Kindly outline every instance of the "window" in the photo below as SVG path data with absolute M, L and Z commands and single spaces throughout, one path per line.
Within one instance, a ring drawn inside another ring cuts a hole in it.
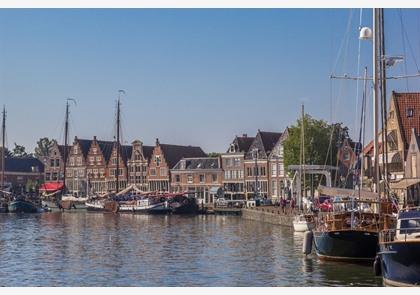
M 101 156 L 97 156 L 96 159 L 97 162 L 101 162 L 102 160 Z
M 160 175 L 163 176 L 167 176 L 167 169 L 165 168 L 160 168 Z
M 95 160 L 95 157 L 91 156 L 90 158 L 89 156 L 89 160 L 92 165 Z
M 272 165 L 272 176 L 275 177 L 277 176 L 277 164 L 275 163 L 273 164 Z
M 157 167 L 158 166 L 159 168 L 161 161 L 160 155 L 156 155 L 155 158 L 155 162 Z
M 82 165 L 82 158 L 81 157 L 77 157 L 77 165 Z
M 199 175 L 200 183 L 204 183 L 205 181 L 205 176 L 202 174 Z
M 277 183 L 274 179 L 272 182 L 272 195 L 277 195 L 275 196 L 279 195 L 277 193 Z
M 71 157 L 70 160 L 70 166 L 74 166 L 75 161 L 74 157 Z
M 284 177 L 284 165 L 285 164 L 281 163 L 279 165 L 279 175 L 280 177 Z
M 139 152 L 137 151 L 136 151 L 134 156 L 134 160 L 138 161 L 141 160 L 141 157 Z
M 414 115 L 414 109 L 412 108 L 407 108 L 406 113 L 407 117 L 413 117 Z
M 74 152 L 73 150 L 74 154 L 78 154 L 78 150 L 79 152 L 78 147 L 77 145 L 75 146 L 74 147 Z
M 117 159 L 118 158 L 114 157 L 112 159 L 112 164 L 115 165 L 117 164 Z
M 79 173 L 79 177 L 84 177 L 84 173 L 85 174 L 83 169 L 80 169 L 78 173 Z
M 228 171 L 226 171 L 224 172 L 225 176 L 225 179 L 229 179 L 228 175 Z
M 178 184 L 180 181 L 180 175 L 176 175 L 175 178 L 175 180 Z
M 187 183 L 193 183 L 193 176 L 190 174 L 188 174 L 187 179 Z
M 151 170 L 150 168 L 150 175 L 152 176 L 156 176 L 156 169 L 152 168 Z
M 54 159 L 51 159 L 50 162 L 50 166 L 53 167 L 54 167 L 55 163 Z
M 60 165 L 60 160 L 58 159 L 56 159 L 55 162 L 56 167 L 59 167 Z
M 212 174 L 212 182 L 217 182 L 217 174 Z
M 234 165 L 235 167 L 239 167 L 241 163 L 241 159 L 239 158 L 234 158 Z
M 93 149 L 92 147 L 92 151 L 95 155 L 97 153 L 97 149 L 95 146 Z
M 51 174 L 50 173 L 46 173 L 46 179 L 49 180 L 53 180 L 49 177 L 51 177 Z

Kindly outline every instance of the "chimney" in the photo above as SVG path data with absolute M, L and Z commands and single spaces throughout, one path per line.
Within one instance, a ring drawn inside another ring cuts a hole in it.
M 247 136 L 247 134 L 245 132 L 242 136 L 246 138 Z
M 96 135 L 95 137 L 94 135 L 93 140 L 96 141 L 97 139 Z

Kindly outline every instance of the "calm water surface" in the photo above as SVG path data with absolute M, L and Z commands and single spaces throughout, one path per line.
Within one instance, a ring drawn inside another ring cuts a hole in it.
M 45 213 L 41 214 L 0 214 L 0 286 L 227 286 L 381 286 L 383 281 L 373 276 L 372 267 L 319 261 L 314 254 L 304 258 L 301 253 L 303 235 L 294 233 L 289 228 L 245 220 L 235 216 L 177 216 L 121 215 L 97 213 Z

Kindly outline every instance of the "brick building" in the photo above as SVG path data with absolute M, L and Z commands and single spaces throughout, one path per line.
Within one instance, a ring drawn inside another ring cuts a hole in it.
M 148 171 L 148 164 L 153 152 L 154 146 L 146 146 L 139 140 L 135 140 L 132 144 L 132 153 L 130 157 L 127 162 L 128 170 L 128 185 L 134 185 L 142 191 L 149 191 L 147 175 Z
M 203 157 L 207 156 L 200 147 L 163 144 L 161 144 L 157 138 L 149 163 L 148 180 L 150 191 L 169 192 L 170 190 L 171 178 L 170 171 L 182 158 Z
M 249 150 L 252 143 L 255 139 L 255 137 L 248 137 L 245 133 L 241 136 L 236 136 L 230 145 L 226 153 L 221 154 L 221 167 L 224 172 L 223 179 L 223 186 L 225 197 L 232 200 L 245 199 L 245 189 L 244 166 L 244 159 L 245 155 Z
M 113 141 L 105 141 L 97 140 L 95 135 L 88 150 L 86 165 L 86 175 L 88 183 L 89 194 L 92 193 L 104 193 L 108 191 L 107 180 L 107 164 L 111 156 L 113 145 Z
M 222 182 L 223 172 L 221 166 L 221 160 L 219 157 L 215 158 L 203 157 L 205 158 L 182 158 L 171 170 L 171 186 L 173 192 L 186 192 L 193 193 L 197 199 L 199 203 L 213 203 L 216 195 L 222 191 Z
M 62 180 L 64 176 L 64 159 L 65 155 L 64 153 L 65 149 L 64 145 L 60 145 L 55 141 L 54 144 L 50 147 L 48 155 L 44 161 L 44 176 L 45 182 Z M 67 148 L 67 152 L 66 156 L 68 157 L 70 149 L 69 145 Z

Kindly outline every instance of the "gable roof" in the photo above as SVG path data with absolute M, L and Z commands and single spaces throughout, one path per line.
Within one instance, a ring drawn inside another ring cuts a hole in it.
M 236 142 L 238 146 L 239 150 L 239 152 L 247 152 L 249 149 L 251 145 L 255 138 L 256 137 L 250 137 L 244 136 L 238 137 L 237 135 L 236 140 Z
M 130 157 L 131 158 L 133 147 L 130 145 L 122 145 L 121 148 L 120 153 L 124 163 L 127 163 L 127 161 Z
M 416 134 L 419 135 L 420 129 L 420 92 L 410 93 L 402 93 L 392 92 L 392 97 L 394 98 L 397 117 L 401 128 L 402 138 L 407 149 L 411 139 L 411 131 L 413 128 L 416 130 Z M 412 109 L 413 113 L 412 116 L 408 116 L 408 110 Z
M 83 156 L 86 158 L 87 155 L 89 151 L 92 141 L 93 140 L 84 139 L 80 139 L 76 138 L 77 142 L 78 142 L 82 152 Z
M 44 172 L 44 166 L 42 162 L 36 158 L 30 157 L 6 157 L 5 160 L 5 171 L 10 172 L 34 173 L 40 173 Z M 37 167 L 38 171 L 32 169 L 34 168 L 31 167 Z
M 179 161 L 174 167 L 173 169 L 176 170 L 181 170 L 181 169 L 181 164 L 184 160 L 185 162 L 185 168 L 183 169 L 182 170 L 192 170 L 199 169 L 197 170 L 206 169 L 220 169 L 219 159 L 217 158 L 203 157 L 205 158 L 184 158 Z
M 258 132 L 261 137 L 262 142 L 266 153 L 267 153 L 267 155 L 271 153 L 272 150 L 275 146 L 279 140 L 282 135 L 282 133 L 276 132 L 272 132 L 258 131 Z
M 165 144 L 159 144 L 161 148 L 169 168 L 171 169 L 177 164 L 180 159 L 184 158 L 188 158 L 207 157 L 207 156 L 204 152 L 200 147 L 190 146 L 185 146 Z
M 96 141 L 104 157 L 106 163 L 108 162 L 111 156 L 113 147 L 113 142 L 111 141 L 106 141 L 98 140 Z

